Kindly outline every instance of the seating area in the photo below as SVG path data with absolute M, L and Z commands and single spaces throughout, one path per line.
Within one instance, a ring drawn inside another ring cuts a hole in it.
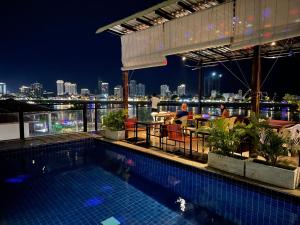
M 205 114 L 194 114 L 190 111 L 187 116 L 180 118 L 181 124 L 176 124 L 175 120 L 176 113 L 172 112 L 160 112 L 158 113 L 152 113 L 153 121 L 141 122 L 134 118 L 130 118 L 125 120 L 126 139 L 125 141 L 133 144 L 166 152 L 194 160 L 202 162 L 204 158 L 207 159 L 207 154 L 211 148 L 208 141 L 213 124 L 218 120 L 222 120 L 226 130 L 231 130 L 238 124 L 242 124 L 246 125 L 250 123 L 249 118 L 232 116 L 227 118 L 221 118 L 217 116 L 212 116 Z M 262 121 L 267 124 L 282 136 L 290 138 L 295 144 L 299 145 L 300 135 L 300 124 L 296 124 L 288 121 L 272 120 Z M 289 155 L 285 157 L 281 157 L 283 161 L 287 161 L 289 165 L 297 166 L 299 162 L 297 154 L 292 155 L 294 156 Z M 250 154 L 250 146 L 244 145 L 235 151 L 235 153 L 248 158 Z

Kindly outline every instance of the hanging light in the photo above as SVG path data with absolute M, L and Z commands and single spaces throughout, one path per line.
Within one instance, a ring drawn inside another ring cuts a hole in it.
M 272 42 L 271 45 L 271 46 L 275 46 L 276 44 L 276 42 Z
M 182 61 L 185 61 L 186 59 L 186 57 L 184 55 L 182 58 Z

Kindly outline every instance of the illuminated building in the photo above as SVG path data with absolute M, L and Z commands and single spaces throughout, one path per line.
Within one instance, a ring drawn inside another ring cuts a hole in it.
M 62 80 L 58 80 L 56 81 L 57 91 L 57 96 L 60 96 L 64 94 L 64 81 Z

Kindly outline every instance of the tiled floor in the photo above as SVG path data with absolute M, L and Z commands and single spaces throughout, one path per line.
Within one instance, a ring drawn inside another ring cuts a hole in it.
M 0 151 L 5 151 L 14 149 L 18 149 L 36 146 L 40 145 L 51 144 L 69 141 L 73 141 L 92 137 L 90 133 L 78 132 L 80 133 L 70 133 L 54 135 L 40 136 L 38 137 L 28 138 L 24 140 L 15 139 L 17 140 L 0 141 Z
M 181 150 L 180 151 L 179 155 L 184 155 L 182 156 L 188 158 L 190 153 L 190 148 L 189 135 L 185 144 L 185 153 L 184 150 L 184 144 L 180 142 L 180 147 L 179 147 L 179 143 L 175 144 L 173 141 L 168 140 L 164 137 L 161 141 L 163 142 L 162 148 L 161 150 L 166 152 L 170 152 L 170 153 L 178 151 L 179 148 Z M 209 151 L 208 143 L 206 138 L 204 143 L 202 142 L 202 138 L 201 136 L 197 139 L 193 139 L 192 144 L 192 155 L 193 160 L 203 162 L 202 152 L 203 153 L 207 154 Z M 298 166 L 299 163 L 298 156 L 292 156 L 294 157 L 286 156 L 280 156 L 278 160 L 279 162 L 281 161 L 284 165 L 297 166 Z M 157 148 L 161 148 L 160 145 L 160 141 L 158 137 L 152 136 L 151 137 L 151 146 Z M 138 137 L 142 139 L 146 139 L 146 135 L 145 131 L 141 131 L 139 132 L 138 133 Z M 243 152 L 242 155 L 246 157 L 249 157 L 249 152 Z M 129 138 L 135 137 L 133 132 L 129 132 Z M 264 158 L 258 157 L 262 159 Z
M 146 224 L 152 225 L 165 224 L 192 224 L 180 215 L 179 210 L 176 212 L 170 209 L 131 185 L 114 176 L 99 167 L 90 166 L 59 174 L 42 177 L 26 185 L 19 197 L 6 198 L 8 205 L 5 218 L 0 220 L 0 224 L 11 225 L 35 225 L 39 224 L 48 225 L 100 224 L 100 222 L 113 216 L 123 224 L 137 225 Z

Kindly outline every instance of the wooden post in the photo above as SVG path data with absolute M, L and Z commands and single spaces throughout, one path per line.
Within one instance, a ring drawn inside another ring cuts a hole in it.
M 202 60 L 200 60 L 198 72 L 198 114 L 202 114 L 202 104 L 201 100 L 203 95 L 203 73 Z
M 128 71 L 123 71 L 122 75 L 123 85 L 123 101 L 124 109 L 127 110 L 127 114 L 128 112 Z
M 258 115 L 259 114 L 260 104 L 260 89 L 261 81 L 260 83 L 261 77 L 261 56 L 260 54 L 261 48 L 258 44 L 258 46 L 254 46 L 254 53 L 252 67 L 252 88 L 251 97 L 252 95 L 251 102 L 251 111 L 257 114 Z

